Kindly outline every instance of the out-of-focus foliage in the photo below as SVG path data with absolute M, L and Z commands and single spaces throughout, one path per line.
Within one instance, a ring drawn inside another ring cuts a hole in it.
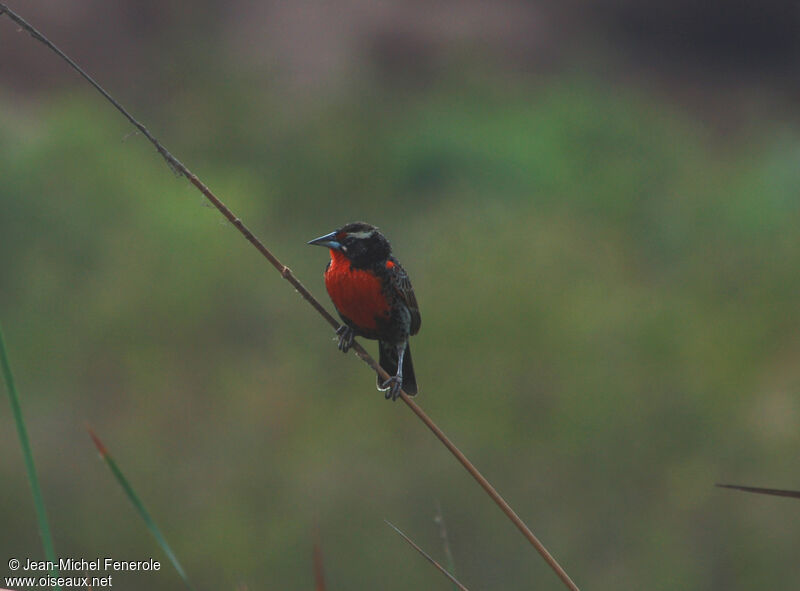
M 712 488 L 717 480 L 789 487 L 798 484 L 800 225 L 800 136 L 796 125 L 762 114 L 722 138 L 697 112 L 675 106 L 662 95 L 568 71 L 530 82 L 487 74 L 446 80 L 403 92 L 379 82 L 329 101 L 318 97 L 288 118 L 278 98 L 244 79 L 206 96 L 200 83 L 170 97 L 158 134 L 322 300 L 325 254 L 304 242 L 350 220 L 363 219 L 382 227 L 414 281 L 425 321 L 413 344 L 422 404 L 503 493 L 582 587 L 594 589 L 744 589 L 796 587 L 797 507 L 789 501 L 748 497 Z M 87 421 L 106 440 L 198 588 L 311 589 L 312 524 L 318 521 L 330 589 L 434 589 L 447 585 L 384 526 L 387 518 L 440 558 L 435 502 L 442 504 L 460 580 L 473 589 L 560 588 L 554 576 L 455 462 L 401 404 L 385 404 L 365 366 L 335 349 L 331 332 L 267 263 L 97 97 L 79 92 L 23 108 L 8 96 L 0 113 L 0 309 L 60 555 L 162 560 L 144 527 L 98 459 L 82 426 Z M 0 556 L 38 556 L 35 522 L 9 415 L 0 405 L 0 520 Z M 118 584 L 171 590 L 181 583 L 165 567 L 161 574 L 121 574 Z

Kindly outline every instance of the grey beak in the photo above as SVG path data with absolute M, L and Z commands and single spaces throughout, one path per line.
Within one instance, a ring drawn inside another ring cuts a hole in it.
M 319 237 L 308 242 L 307 244 L 312 245 L 316 245 L 333 249 L 338 250 L 343 246 L 334 238 L 336 238 L 337 230 L 330 233 Z

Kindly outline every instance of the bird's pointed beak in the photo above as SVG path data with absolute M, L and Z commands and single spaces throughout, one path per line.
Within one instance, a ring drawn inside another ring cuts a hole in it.
M 308 242 L 307 244 L 312 245 L 316 245 L 332 249 L 337 250 L 341 249 L 341 244 L 336 239 L 337 230 L 330 233 L 319 237 L 315 239 Z

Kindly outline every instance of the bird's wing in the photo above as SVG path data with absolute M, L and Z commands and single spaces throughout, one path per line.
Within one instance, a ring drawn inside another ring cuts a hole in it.
M 399 263 L 393 259 L 394 264 L 391 268 L 391 272 L 393 281 L 393 285 L 397 294 L 408 308 L 411 315 L 411 320 L 409 334 L 414 335 L 419 331 L 421 324 L 421 318 L 416 298 L 408 275 Z

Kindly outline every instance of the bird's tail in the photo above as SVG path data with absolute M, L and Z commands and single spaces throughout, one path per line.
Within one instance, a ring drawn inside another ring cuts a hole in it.
M 403 379 L 402 389 L 409 395 L 412 396 L 416 395 L 418 391 L 409 344 L 406 343 L 403 359 L 402 375 Z M 379 364 L 391 377 L 397 374 L 398 357 L 396 347 L 389 343 L 379 341 Z M 383 380 L 378 376 L 377 380 L 379 389 Z

